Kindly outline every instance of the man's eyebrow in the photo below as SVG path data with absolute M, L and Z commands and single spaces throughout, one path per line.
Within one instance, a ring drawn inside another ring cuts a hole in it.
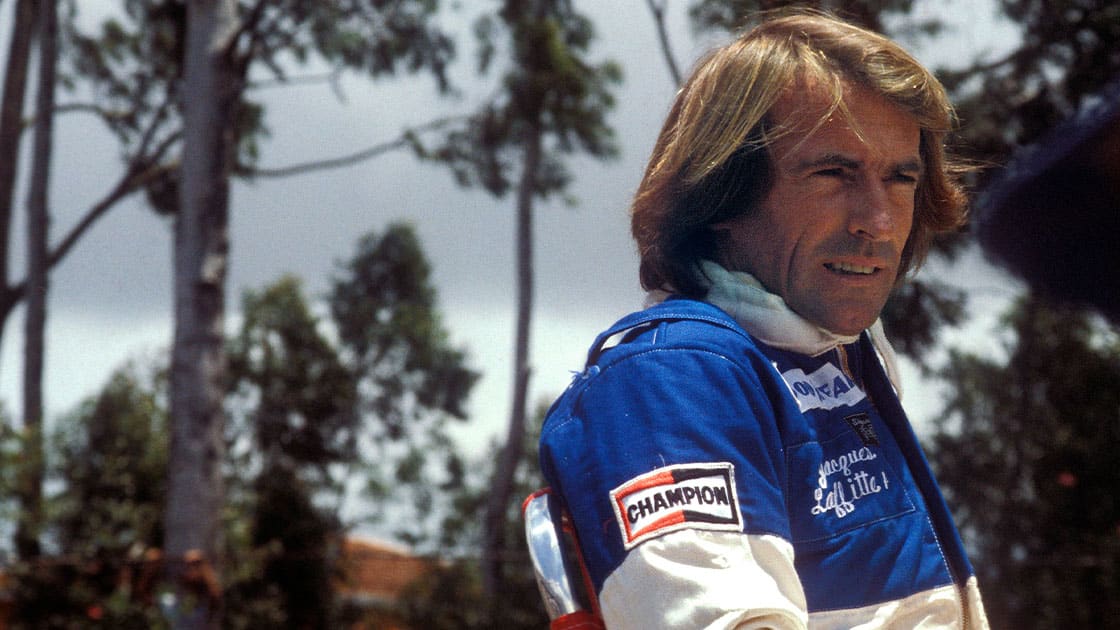
M 800 161 L 795 165 L 793 171 L 802 172 L 824 167 L 841 167 L 854 170 L 860 169 L 864 164 L 859 160 L 839 153 L 829 153 L 813 158 Z M 903 160 L 892 167 L 892 172 L 903 173 L 920 173 L 924 171 L 923 161 L 919 156 Z
M 800 160 L 794 167 L 795 171 L 802 172 L 824 167 L 842 167 L 855 170 L 860 168 L 862 164 L 859 160 L 837 153 L 827 153 L 811 159 Z
M 919 157 L 915 157 L 903 161 L 895 165 L 895 172 L 904 173 L 920 173 L 924 172 L 924 165 L 923 160 Z

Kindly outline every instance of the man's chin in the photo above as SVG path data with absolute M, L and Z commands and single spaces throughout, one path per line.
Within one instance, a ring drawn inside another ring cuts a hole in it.
M 868 309 L 864 304 L 861 308 L 853 309 L 831 309 L 821 313 L 801 314 L 804 318 L 817 326 L 834 334 L 848 336 L 856 336 L 871 326 L 878 319 L 881 308 L 875 309 Z

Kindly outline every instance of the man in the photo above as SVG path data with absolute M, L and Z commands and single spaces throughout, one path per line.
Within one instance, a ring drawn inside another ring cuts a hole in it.
M 797 14 L 768 20 L 701 62 L 669 113 L 632 206 L 632 224 L 641 259 L 640 277 L 654 304 L 621 320 L 593 343 L 586 368 L 549 412 L 541 438 L 542 469 L 573 519 L 586 569 L 608 628 L 987 628 L 974 575 L 946 508 L 899 402 L 891 351 L 876 320 L 893 286 L 924 257 L 933 236 L 963 224 L 965 199 L 942 145 L 952 123 L 952 109 L 939 83 L 899 46 L 876 34 L 819 14 Z

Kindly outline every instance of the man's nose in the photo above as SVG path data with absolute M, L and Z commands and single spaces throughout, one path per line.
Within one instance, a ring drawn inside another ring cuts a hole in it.
M 897 219 L 896 214 L 898 210 L 892 201 L 887 185 L 883 182 L 870 182 L 862 187 L 862 192 L 853 202 L 849 218 L 849 232 L 857 237 L 872 241 L 882 241 L 889 240 L 893 233 Z

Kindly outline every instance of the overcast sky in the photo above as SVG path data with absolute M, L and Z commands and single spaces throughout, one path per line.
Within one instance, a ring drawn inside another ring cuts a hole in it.
M 337 262 L 349 257 L 359 236 L 402 219 L 414 223 L 433 268 L 440 305 L 453 341 L 469 351 L 471 365 L 484 374 L 473 396 L 470 445 L 502 428 L 508 415 L 513 303 L 513 198 L 495 200 L 480 192 L 459 190 L 446 170 L 420 164 L 402 152 L 341 170 L 234 185 L 227 329 L 235 331 L 242 290 L 262 287 L 287 272 L 302 276 L 312 296 L 322 295 Z M 538 202 L 536 211 L 537 283 L 531 360 L 535 366 L 531 401 L 555 397 L 581 365 L 586 346 L 600 329 L 641 304 L 636 257 L 628 232 L 627 205 L 674 92 L 644 0 L 576 1 L 593 18 L 598 36 L 593 57 L 619 61 L 626 75 L 610 120 L 618 135 L 622 155 L 607 163 L 580 157 L 572 161 L 574 206 Z M 95 227 L 51 277 L 45 397 L 51 414 L 68 410 L 101 387 L 111 370 L 130 358 L 158 356 L 171 340 L 171 264 L 170 223 L 149 211 L 138 197 L 119 205 Z M 455 73 L 467 93 L 459 100 L 441 100 L 427 77 L 375 82 L 351 76 L 342 82 L 343 101 L 326 85 L 307 85 L 274 89 L 264 94 L 272 137 L 263 144 L 261 166 L 270 167 L 347 154 L 394 138 L 403 127 L 422 124 L 444 113 L 468 111 L 494 84 L 474 78 L 470 39 L 462 37 Z M 57 121 L 52 192 L 52 236 L 57 240 L 121 173 L 116 144 L 91 117 L 68 114 Z M 926 64 L 937 64 L 1000 44 L 1007 32 L 992 30 L 989 10 L 976 3 L 926 0 L 923 11 L 942 13 L 971 29 L 956 32 L 950 45 L 911 45 Z M 23 310 L 9 320 L 0 357 L 0 395 L 9 413 L 19 412 Z M 673 2 L 670 24 L 674 52 L 685 69 L 718 37 L 697 42 L 687 24 L 684 2 Z M 988 329 L 997 304 L 1010 294 L 989 276 L 981 277 L 974 312 L 985 317 L 978 328 Z M 921 415 L 936 407 L 936 392 L 913 381 L 907 399 Z M 14 274 L 23 275 L 23 223 L 16 223 Z M 450 17 L 446 27 L 468 35 L 466 20 Z M 82 11 L 105 10 L 106 1 L 82 0 Z M 10 20 L 11 2 L 0 5 L 0 23 Z M 22 214 L 27 196 L 22 188 L 17 202 Z

